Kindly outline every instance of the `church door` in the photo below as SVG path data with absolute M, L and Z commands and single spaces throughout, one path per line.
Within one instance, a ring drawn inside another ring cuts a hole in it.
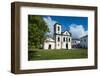
M 68 49 L 68 44 L 66 42 L 66 49 Z
M 51 45 L 50 43 L 48 49 L 51 49 Z

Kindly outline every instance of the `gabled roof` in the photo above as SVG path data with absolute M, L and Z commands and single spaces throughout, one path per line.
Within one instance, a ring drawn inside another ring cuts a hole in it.
M 87 35 L 84 36 L 79 39 L 81 39 L 89 36 Z
M 48 37 L 45 39 L 45 42 L 54 42 L 56 41 L 52 38 Z
M 60 32 L 63 34 L 67 31 L 70 35 L 71 37 L 71 33 L 67 30 L 63 31 L 65 32 Z

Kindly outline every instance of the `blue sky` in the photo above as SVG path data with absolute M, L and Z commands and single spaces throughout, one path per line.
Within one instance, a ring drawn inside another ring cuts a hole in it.
M 61 24 L 62 28 L 62 32 L 66 30 L 68 30 L 72 33 L 72 37 L 75 38 L 79 38 L 83 36 L 88 34 L 88 17 L 82 17 L 68 16 L 43 16 L 44 21 L 46 22 L 51 32 L 50 34 L 53 34 L 53 26 L 56 22 L 57 23 Z

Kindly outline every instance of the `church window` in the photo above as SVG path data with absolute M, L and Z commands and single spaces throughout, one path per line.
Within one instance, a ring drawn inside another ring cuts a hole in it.
M 69 41 L 70 43 L 70 39 L 69 37 Z
M 60 28 L 58 25 L 58 30 L 59 32 Z
M 63 42 L 65 42 L 65 36 L 63 39 Z
M 60 41 L 60 37 L 58 37 L 58 43 Z

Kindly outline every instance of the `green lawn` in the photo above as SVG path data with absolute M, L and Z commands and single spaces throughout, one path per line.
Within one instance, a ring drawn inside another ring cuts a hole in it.
M 74 59 L 83 58 L 87 58 L 88 56 L 87 49 L 73 49 L 69 50 L 65 49 L 61 49 L 57 50 L 59 49 L 49 50 L 37 49 L 33 49 L 35 50 L 28 51 L 28 60 L 47 60 L 60 59 Z

